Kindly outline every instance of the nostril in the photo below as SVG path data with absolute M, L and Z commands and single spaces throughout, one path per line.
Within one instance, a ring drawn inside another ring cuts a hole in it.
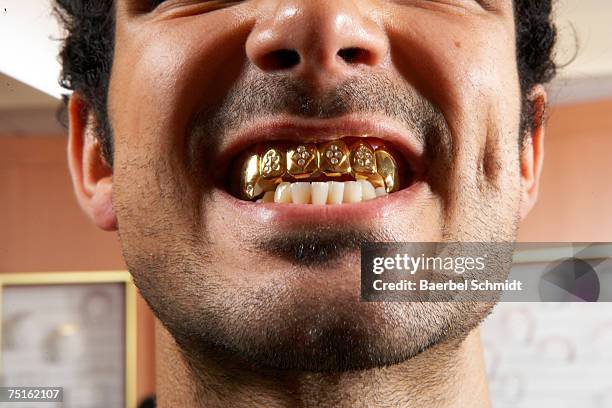
M 370 64 L 372 57 L 370 53 L 366 50 L 362 48 L 356 47 L 347 47 L 339 50 L 337 54 L 343 61 L 349 64 Z
M 279 49 L 271 52 L 265 55 L 260 61 L 260 69 L 267 70 L 271 71 L 291 69 L 299 64 L 301 59 L 299 54 L 297 51 L 288 49 Z

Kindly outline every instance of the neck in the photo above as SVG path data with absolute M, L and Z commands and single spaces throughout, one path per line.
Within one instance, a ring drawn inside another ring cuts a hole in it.
M 387 406 L 444 408 L 448 407 L 467 406 L 475 408 L 489 408 L 489 401 L 479 331 L 475 330 L 462 342 L 440 344 L 403 363 L 388 367 L 353 372 L 325 374 L 300 372 L 258 371 L 205 358 L 188 363 L 172 337 L 159 322 L 156 327 L 157 339 L 157 408 L 183 407 L 187 408 L 246 407 L 258 406 L 275 407 L 290 407 Z

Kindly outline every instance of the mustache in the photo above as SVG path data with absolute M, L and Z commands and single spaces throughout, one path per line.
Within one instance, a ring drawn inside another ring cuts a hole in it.
M 447 146 L 450 153 L 450 133 L 444 117 L 441 111 L 409 84 L 391 77 L 385 73 L 374 73 L 348 78 L 334 85 L 323 88 L 313 86 L 311 82 L 301 80 L 282 74 L 264 74 L 249 70 L 219 99 L 204 108 L 195 116 L 192 128 L 197 148 L 205 143 L 206 151 L 214 153 L 226 135 L 259 118 L 283 114 L 308 119 L 329 119 L 350 114 L 378 114 L 388 117 L 401 124 L 423 145 Z

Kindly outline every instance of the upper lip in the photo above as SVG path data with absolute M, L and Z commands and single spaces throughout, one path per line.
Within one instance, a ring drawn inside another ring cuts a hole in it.
M 371 115 L 348 115 L 330 119 L 307 119 L 291 117 L 279 117 L 263 118 L 247 125 L 229 135 L 226 147 L 219 156 L 219 162 L 225 165 L 215 167 L 224 174 L 228 164 L 237 155 L 249 147 L 262 142 L 284 141 L 309 142 L 322 142 L 334 140 L 347 136 L 364 137 L 374 137 L 388 143 L 402 155 L 416 176 L 423 175 L 424 171 L 424 147 L 417 136 L 404 127 L 385 116 Z

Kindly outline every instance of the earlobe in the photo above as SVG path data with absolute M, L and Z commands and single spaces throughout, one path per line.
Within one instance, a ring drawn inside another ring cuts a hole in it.
M 103 158 L 99 141 L 95 134 L 96 130 L 95 116 L 80 95 L 76 91 L 70 98 L 68 105 L 69 126 L 68 159 L 71 176 L 77 200 L 83 210 L 99 228 L 108 231 L 117 230 L 117 218 L 113 207 L 112 192 L 112 169 Z
M 525 218 L 531 210 L 537 201 L 539 190 L 539 185 L 544 159 L 544 142 L 545 134 L 544 121 L 547 98 L 545 90 L 540 84 L 532 89 L 529 96 L 532 112 L 532 122 L 529 127 L 528 133 L 525 136 L 520 155 L 521 167 L 521 193 L 520 216 L 521 220 Z

